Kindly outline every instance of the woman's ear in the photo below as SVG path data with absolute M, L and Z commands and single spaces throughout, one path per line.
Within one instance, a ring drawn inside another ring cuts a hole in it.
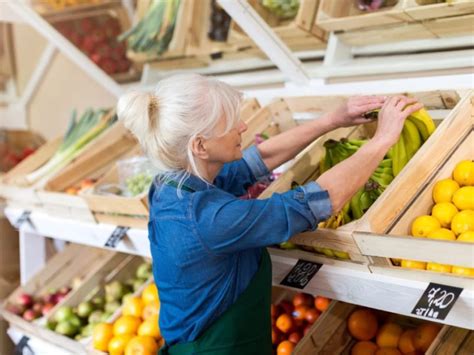
M 209 158 L 209 156 L 208 152 L 206 148 L 205 140 L 202 136 L 198 136 L 194 138 L 193 138 L 191 142 L 191 149 L 195 157 L 205 160 Z

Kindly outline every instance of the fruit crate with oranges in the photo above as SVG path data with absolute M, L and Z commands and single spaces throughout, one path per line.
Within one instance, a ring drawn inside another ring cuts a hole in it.
M 411 40 L 440 38 L 452 36 L 468 35 L 471 31 L 470 25 L 474 15 L 474 4 L 468 0 L 456 0 L 439 3 L 435 1 L 411 0 L 395 0 L 375 2 L 368 2 L 372 5 L 359 6 L 356 0 L 344 0 L 337 2 L 329 0 L 321 0 L 316 20 L 317 25 L 328 31 L 336 31 L 340 39 L 347 44 L 359 46 Z
M 337 227 L 326 223 L 320 226 L 316 231 L 299 234 L 291 238 L 290 242 L 306 250 L 272 251 L 278 254 L 283 252 L 298 258 L 306 258 L 310 257 L 317 262 L 337 265 L 343 263 L 347 266 L 368 270 L 369 259 L 360 250 L 353 237 L 353 233 L 359 224 L 364 222 L 371 211 L 371 215 L 378 214 L 382 206 L 374 203 L 361 218 L 353 220 L 344 224 L 340 223 Z M 312 143 L 301 153 L 297 156 L 294 163 L 259 196 L 265 198 L 276 192 L 281 193 L 289 190 L 296 185 L 302 185 L 317 178 L 320 174 L 321 164 L 326 149 L 325 145 L 327 141 L 340 142 L 346 140 L 357 142 L 362 138 L 370 138 L 375 129 L 375 123 L 364 125 L 337 129 L 321 137 Z M 309 96 L 305 97 L 293 97 L 283 98 L 279 114 L 304 117 L 317 118 L 321 113 L 330 111 L 335 107 L 345 102 L 346 97 L 320 97 Z M 452 110 L 459 101 L 459 95 L 452 91 L 434 91 L 410 94 L 424 104 L 427 110 Z M 454 116 L 449 114 L 435 131 L 440 134 L 453 124 Z M 398 186 L 399 176 L 393 179 L 389 186 Z M 412 159 L 416 159 L 419 153 L 415 153 Z M 426 144 L 433 138 L 429 137 Z
M 441 282 L 447 284 L 472 289 L 474 273 L 474 204 L 474 162 L 474 134 L 473 97 L 470 91 L 451 113 L 444 130 L 440 130 L 434 133 L 427 145 L 422 147 L 417 155 L 400 175 L 397 184 L 388 188 L 384 196 L 376 202 L 374 211 L 369 211 L 354 233 L 354 237 L 362 253 L 372 258 L 370 267 L 373 272 L 418 280 Z
M 474 331 L 434 323 L 371 309 L 341 302 L 332 302 L 328 310 L 322 314 L 310 333 L 295 348 L 294 354 L 340 354 L 363 355 L 367 354 L 382 355 L 424 354 L 435 355 L 456 354 L 463 355 L 472 354 L 474 350 Z
M 148 210 L 147 190 L 134 196 L 122 196 L 115 194 L 108 194 L 106 195 L 99 193 L 100 186 L 109 185 L 119 185 L 119 173 L 117 163 L 112 166 L 108 168 L 109 171 L 96 182 L 95 187 L 82 195 L 87 203 L 89 210 L 93 213 L 95 220 L 99 223 L 105 223 L 128 227 L 143 229 L 147 228 L 149 208 Z M 243 102 L 240 113 L 242 121 L 247 122 L 253 119 L 254 115 L 258 114 L 260 107 L 256 99 L 250 98 Z M 263 130 L 270 124 L 266 122 L 264 128 L 258 126 L 250 133 L 246 133 L 249 135 L 246 142 L 254 141 L 256 133 L 260 133 L 259 129 Z
M 53 256 L 47 263 L 43 269 L 35 275 L 24 285 L 17 288 L 2 304 L 0 310 L 1 316 L 10 323 L 24 330 L 33 335 L 38 335 L 42 332 L 39 324 L 44 322 L 45 317 L 53 313 L 73 298 L 83 285 L 87 284 L 96 274 L 101 272 L 102 268 L 115 258 L 114 253 L 106 250 L 71 244 L 63 251 Z

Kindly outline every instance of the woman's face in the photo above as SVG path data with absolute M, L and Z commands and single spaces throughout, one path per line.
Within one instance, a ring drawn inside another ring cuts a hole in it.
M 225 117 L 222 117 L 215 129 L 215 137 L 206 140 L 205 145 L 209 162 L 218 163 L 226 163 L 237 160 L 242 158 L 241 143 L 242 141 L 241 134 L 247 130 L 247 126 L 241 119 L 228 133 L 224 134 L 226 126 L 226 121 Z

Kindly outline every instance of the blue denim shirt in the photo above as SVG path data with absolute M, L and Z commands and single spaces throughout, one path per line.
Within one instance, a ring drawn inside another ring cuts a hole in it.
M 315 229 L 320 221 L 327 219 L 332 212 L 328 193 L 312 182 L 282 194 L 276 193 L 264 200 L 242 200 L 237 197 L 244 194 L 247 187 L 269 173 L 255 146 L 244 151 L 243 159 L 225 165 L 211 186 L 192 174 L 184 183 L 192 192 L 181 189 L 180 197 L 175 187 L 161 183 L 156 179 L 150 190 L 150 211 L 149 234 L 155 281 L 158 287 L 161 304 L 159 321 L 162 334 L 169 345 L 194 341 L 235 302 L 248 285 L 258 269 L 262 247 L 287 241 L 293 234 Z

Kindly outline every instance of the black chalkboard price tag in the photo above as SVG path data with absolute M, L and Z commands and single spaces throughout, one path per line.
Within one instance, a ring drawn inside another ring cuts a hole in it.
M 29 337 L 25 336 L 23 336 L 15 347 L 14 352 L 15 355 L 22 355 L 23 353 L 23 351 L 26 347 L 33 355 L 33 352 L 31 348 L 28 343 L 30 339 Z
M 18 229 L 26 222 L 28 222 L 34 229 L 34 226 L 30 218 L 32 212 L 27 210 L 25 210 L 16 221 L 14 225 L 15 228 Z
M 123 239 L 126 235 L 128 231 L 131 228 L 127 227 L 117 226 L 114 230 L 111 235 L 108 239 L 105 244 L 105 247 L 116 248 L 116 247 Z
M 320 264 L 299 259 L 293 268 L 280 283 L 282 285 L 295 288 L 304 289 L 314 276 L 317 272 L 322 266 L 322 264 Z
M 430 283 L 414 308 L 411 313 L 415 315 L 427 318 L 443 320 L 445 319 L 459 297 L 463 290 L 462 288 L 455 287 L 433 283 Z

